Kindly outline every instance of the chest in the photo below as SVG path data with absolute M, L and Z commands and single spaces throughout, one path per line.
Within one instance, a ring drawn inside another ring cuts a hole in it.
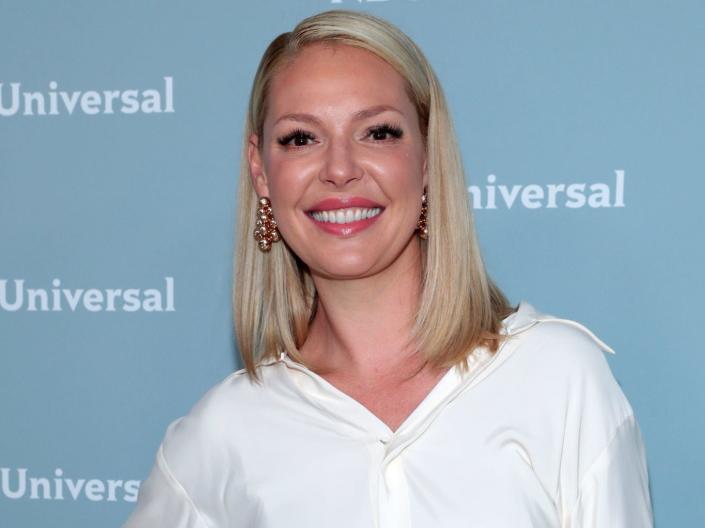
M 411 436 L 403 434 L 385 438 L 376 437 L 342 416 L 333 429 L 326 420 L 318 421 L 315 416 L 302 416 L 283 425 L 276 449 L 256 446 L 241 455 L 241 474 L 231 476 L 245 487 L 226 501 L 248 526 L 265 527 L 294 526 L 318 526 L 398 528 L 437 526 L 440 518 L 446 528 L 481 526 L 511 526 L 515 528 L 551 528 L 561 526 L 555 500 L 546 490 L 554 488 L 553 475 L 558 470 L 552 459 L 558 450 L 549 437 L 549 429 L 518 412 L 515 416 L 494 412 L 473 398 L 460 398 L 447 407 L 432 423 L 426 423 Z M 297 512 L 295 521 L 290 518 L 292 510 Z
M 357 403 L 383 423 L 392 431 L 396 431 L 399 427 L 419 406 L 437 386 L 448 370 L 434 371 L 422 371 L 413 377 L 403 377 L 389 376 L 372 383 L 346 378 L 326 376 L 326 381 L 351 399 L 353 405 Z

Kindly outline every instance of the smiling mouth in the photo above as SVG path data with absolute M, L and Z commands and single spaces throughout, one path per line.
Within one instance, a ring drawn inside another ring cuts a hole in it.
M 309 211 L 307 214 L 318 222 L 333 224 L 348 224 L 376 217 L 384 210 L 380 207 L 370 208 L 364 208 L 355 207 L 351 208 L 343 208 L 331 210 L 317 211 Z

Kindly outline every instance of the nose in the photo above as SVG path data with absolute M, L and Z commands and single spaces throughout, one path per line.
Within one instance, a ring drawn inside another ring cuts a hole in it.
M 337 187 L 344 187 L 354 181 L 359 180 L 362 176 L 362 170 L 358 163 L 354 147 L 348 139 L 340 137 L 332 139 L 327 147 L 325 155 L 326 157 L 320 175 L 320 179 L 325 183 L 332 184 Z

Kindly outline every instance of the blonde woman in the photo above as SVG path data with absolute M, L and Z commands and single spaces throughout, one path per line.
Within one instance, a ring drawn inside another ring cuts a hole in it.
M 474 233 L 459 154 L 441 87 L 424 55 L 407 36 L 383 20 L 359 13 L 333 10 L 307 19 L 273 41 L 264 54 L 253 84 L 245 132 L 240 186 L 234 300 L 238 345 L 245 366 L 208 392 L 189 414 L 169 426 L 127 528 L 361 527 L 508 527 L 635 528 L 653 525 L 643 444 L 633 410 L 612 375 L 603 353 L 611 350 L 580 323 L 541 314 L 524 301 L 514 310 L 485 272 Z

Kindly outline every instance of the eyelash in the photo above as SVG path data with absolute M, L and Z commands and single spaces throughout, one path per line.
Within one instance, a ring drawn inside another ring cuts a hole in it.
M 403 130 L 399 126 L 388 123 L 381 124 L 368 128 L 365 138 L 377 134 L 386 134 L 391 137 L 391 140 L 400 139 L 403 135 Z M 290 145 L 290 141 L 298 139 L 314 140 L 315 136 L 309 132 L 299 128 L 298 128 L 277 139 L 278 143 L 282 146 L 287 146 L 293 148 L 299 148 L 307 145 Z M 378 142 L 387 140 L 377 140 Z
M 383 123 L 383 124 L 375 126 L 369 129 L 367 135 L 369 136 L 376 133 L 385 133 L 395 139 L 400 139 L 403 135 L 403 130 L 399 126 L 388 123 Z
M 283 146 L 292 146 L 288 144 L 294 139 L 298 139 L 303 138 L 308 140 L 312 140 L 316 138 L 312 134 L 301 129 L 295 129 L 289 133 L 279 138 L 278 139 L 278 143 Z M 299 147 L 302 145 L 294 145 L 294 147 Z

